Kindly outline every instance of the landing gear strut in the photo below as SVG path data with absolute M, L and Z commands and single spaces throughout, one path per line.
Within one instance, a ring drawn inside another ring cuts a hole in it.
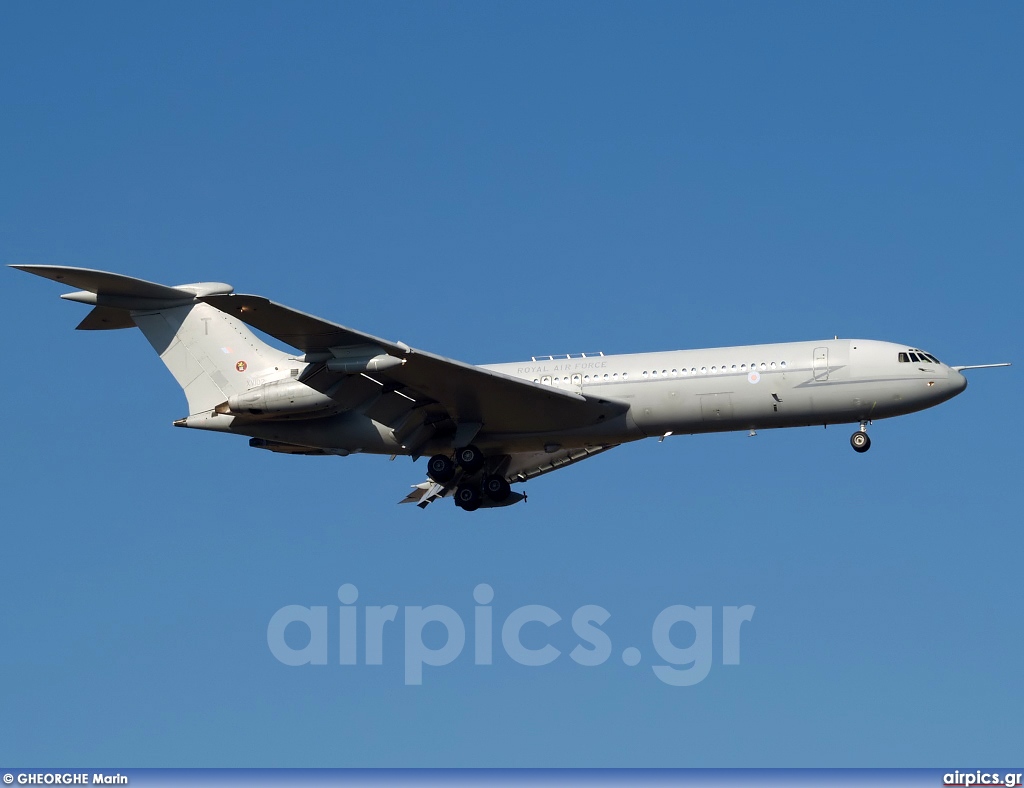
M 868 451 L 871 445 L 870 439 L 866 431 L 867 422 L 861 422 L 860 429 L 851 436 L 850 441 L 853 448 L 856 452 L 861 453 Z

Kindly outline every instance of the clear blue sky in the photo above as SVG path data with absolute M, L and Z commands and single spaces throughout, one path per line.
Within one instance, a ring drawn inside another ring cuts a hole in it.
M 0 9 L 0 261 L 98 267 L 170 284 L 216 279 L 355 327 L 478 364 L 582 349 L 621 352 L 850 336 L 918 344 L 949 363 L 1018 362 L 1012 369 L 974 372 L 965 395 L 928 412 L 874 424 L 872 452 L 856 456 L 846 427 L 669 439 L 632 445 L 528 484 L 529 504 L 468 516 L 447 503 L 423 511 L 394 504 L 424 472 L 404 458 L 289 458 L 249 449 L 243 439 L 172 429 L 186 401 L 139 332 L 74 333 L 85 308 L 59 301 L 60 286 L 3 270 L 1 329 L 6 365 L 0 616 L 0 759 L 3 763 L 226 766 L 597 765 L 636 766 L 984 765 L 1021 760 L 1021 442 L 1016 407 L 1021 392 L 1021 265 L 1024 248 L 1024 8 L 1019 3 L 385 4 L 226 3 L 5 3 Z M 265 641 L 269 619 L 282 605 L 326 605 L 334 627 L 340 584 L 357 585 L 360 605 L 449 605 L 470 623 L 476 584 L 493 586 L 495 621 L 524 604 L 546 604 L 566 618 L 549 636 L 564 654 L 549 667 L 521 667 L 495 647 L 495 665 L 474 666 L 470 647 L 450 666 L 426 670 L 422 687 L 403 685 L 401 618 L 385 638 L 385 665 L 287 667 L 274 660 Z M 652 675 L 651 621 L 673 604 L 714 608 L 714 667 L 698 686 L 670 688 Z M 568 617 L 584 603 L 606 607 L 613 657 L 597 668 L 575 665 Z M 757 612 L 743 630 L 740 666 L 722 665 L 720 608 L 750 604 Z M 623 664 L 625 646 L 640 648 L 640 665 Z

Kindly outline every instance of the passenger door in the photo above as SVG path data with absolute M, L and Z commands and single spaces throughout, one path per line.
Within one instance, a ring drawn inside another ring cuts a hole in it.
M 814 349 L 813 354 L 813 379 L 820 382 L 827 381 L 829 376 L 828 347 L 819 347 Z

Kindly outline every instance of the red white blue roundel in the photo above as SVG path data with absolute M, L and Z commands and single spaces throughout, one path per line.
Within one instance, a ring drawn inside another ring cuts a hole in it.
M 756 371 L 751 371 L 748 376 L 748 380 L 750 384 L 755 384 L 759 383 L 760 379 L 760 374 Z

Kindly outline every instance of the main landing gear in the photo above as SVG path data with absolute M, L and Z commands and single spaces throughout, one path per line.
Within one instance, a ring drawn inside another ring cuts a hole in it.
M 484 480 L 483 487 L 483 493 L 490 499 L 496 502 L 501 502 L 507 499 L 511 492 L 511 486 L 503 476 L 493 475 L 488 477 Z
M 863 453 L 869 450 L 871 445 L 870 439 L 866 431 L 867 426 L 867 422 L 861 422 L 859 430 L 852 435 L 850 439 L 851 444 L 854 450 L 859 453 Z
M 468 474 L 473 474 L 480 470 L 483 466 L 485 457 L 478 447 L 471 445 L 456 450 L 456 460 L 461 468 Z
M 456 505 L 467 511 L 473 511 L 479 508 L 482 498 L 481 490 L 477 486 L 470 484 L 464 484 L 457 487 L 454 497 Z
M 495 503 L 500 503 L 508 499 L 511 489 L 509 482 L 501 475 L 488 475 L 480 479 L 477 474 L 484 468 L 486 458 L 480 449 L 470 444 L 457 450 L 454 459 L 442 454 L 433 455 L 428 462 L 427 475 L 432 481 L 445 486 L 454 480 L 458 472 L 462 471 L 462 479 L 453 496 L 457 506 L 467 511 L 473 511 L 480 507 L 485 498 Z
M 428 461 L 427 474 L 431 480 L 439 484 L 446 484 L 452 481 L 460 468 L 465 475 L 472 475 L 476 473 L 483 467 L 485 459 L 483 454 L 477 447 L 470 445 L 456 451 L 454 460 L 446 455 L 442 454 L 433 455 Z
M 454 478 L 456 471 L 455 463 L 449 457 L 439 454 L 431 457 L 428 463 L 427 474 L 430 479 L 439 484 L 446 484 Z

